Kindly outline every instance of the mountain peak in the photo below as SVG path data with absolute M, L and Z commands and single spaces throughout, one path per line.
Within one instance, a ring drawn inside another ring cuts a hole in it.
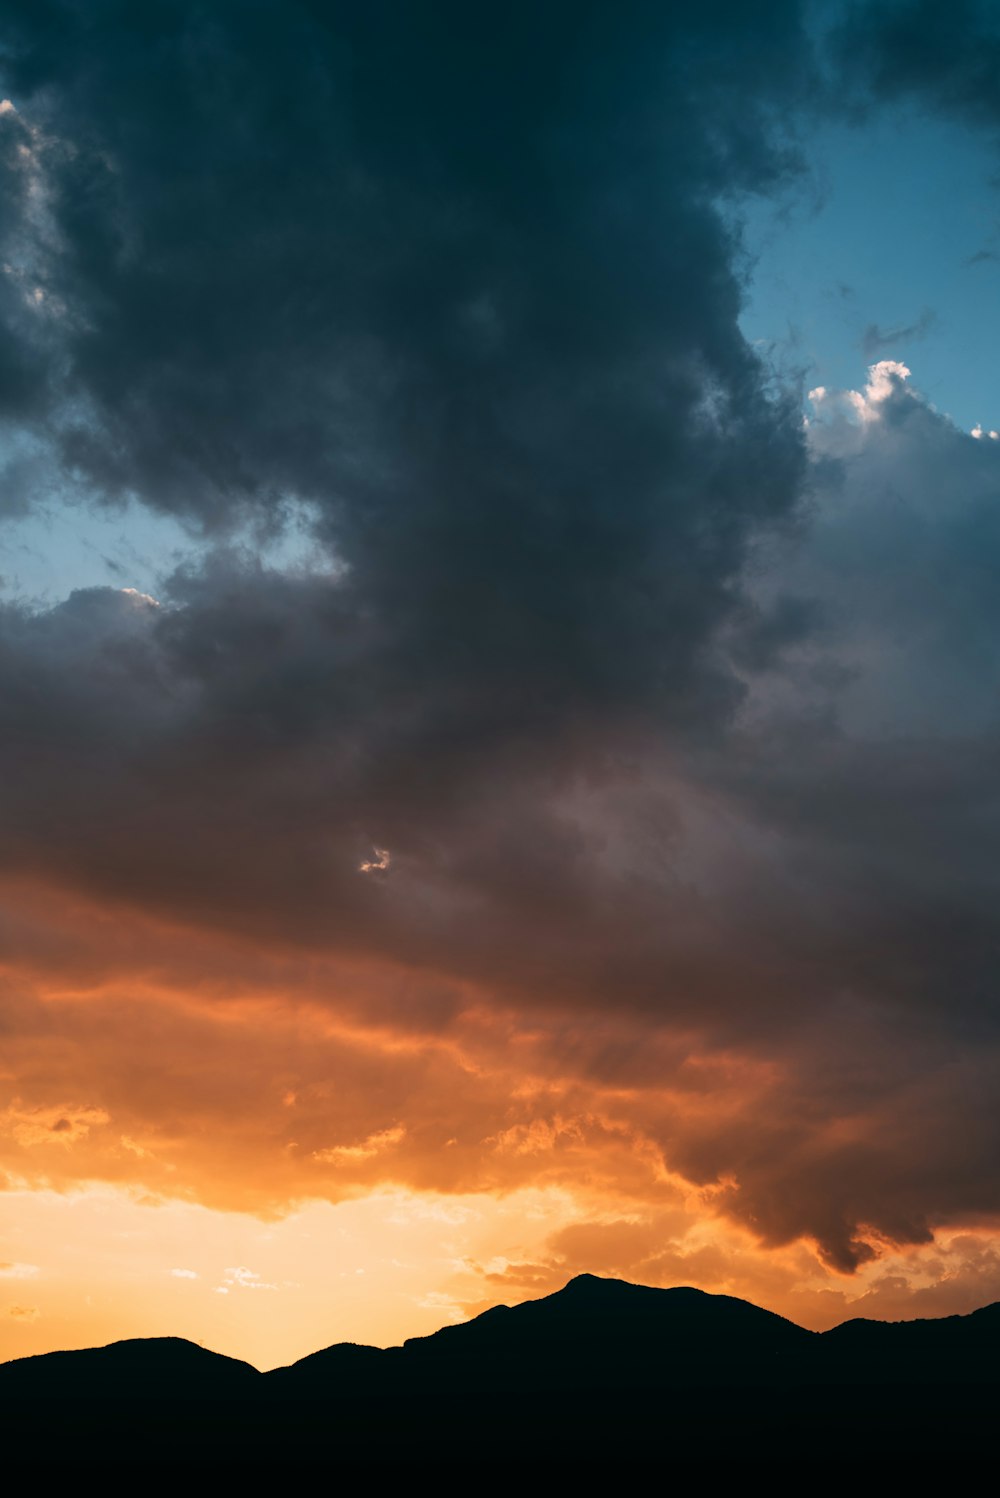
M 612 1286 L 625 1285 L 629 1283 L 615 1277 L 603 1277 L 585 1271 L 573 1277 L 562 1287 L 561 1293 L 587 1291 Z
M 703 1291 L 689 1286 L 678 1286 L 666 1288 L 645 1286 L 616 1277 L 605 1277 L 585 1272 L 572 1277 L 556 1294 L 615 1296 L 630 1293 L 646 1296 L 653 1294 L 659 1297 L 668 1295 L 674 1298 L 687 1298 L 693 1300 L 729 1299 L 730 1297 L 714 1297 Z

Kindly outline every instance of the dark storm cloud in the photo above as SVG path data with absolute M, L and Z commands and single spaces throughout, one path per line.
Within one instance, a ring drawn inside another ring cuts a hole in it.
M 773 186 L 793 165 L 774 107 L 805 82 L 807 59 L 791 5 L 751 19 L 725 7 L 505 7 L 492 18 L 455 7 L 130 7 L 32 6 L 8 26 L 7 85 L 19 108 L 0 122 L 14 132 L 31 116 L 45 219 L 33 268 L 46 301 L 52 391 L 35 403 L 67 473 L 106 496 L 130 493 L 212 529 L 250 513 L 266 532 L 299 500 L 312 505 L 318 533 L 351 573 L 341 625 L 372 638 L 393 692 L 430 698 L 427 733 L 436 740 L 559 733 L 601 712 L 704 717 L 727 707 L 734 683 L 708 667 L 702 647 L 727 609 L 749 529 L 787 513 L 802 475 L 802 450 L 793 405 L 768 393 L 763 369 L 740 335 L 733 235 L 715 204 L 721 196 Z
M 8 621 L 49 690 L 23 707 L 18 737 L 29 765 L 64 710 L 80 784 L 95 774 L 126 798 L 131 774 L 110 775 L 105 757 L 126 760 L 137 777 L 188 775 L 192 804 L 216 805 L 212 781 L 309 760 L 311 775 L 281 793 L 301 805 L 270 832 L 280 847 L 312 795 L 333 795 L 339 837 L 346 817 L 381 845 L 397 846 L 453 803 L 525 774 L 570 774 L 637 732 L 718 722 L 739 693 L 709 642 L 729 611 L 749 535 L 794 506 L 805 461 L 794 403 L 776 395 L 739 332 L 735 237 L 716 200 L 774 185 L 794 166 L 775 108 L 805 83 L 808 60 L 792 6 L 749 20 L 735 7 L 506 7 L 492 19 L 460 7 L 130 7 L 12 7 L 4 67 L 13 101 L 0 126 L 30 136 L 39 224 L 24 217 L 25 270 L 53 311 L 22 339 L 32 358 L 49 349 L 48 384 L 35 405 L 65 470 L 106 496 L 129 493 L 213 530 L 250 514 L 263 530 L 279 528 L 289 505 L 306 501 L 341 574 L 337 585 L 216 569 L 174 580 L 176 611 L 140 625 L 134 602 L 80 595 L 45 623 Z M 63 699 L 47 651 L 75 662 Z M 118 608 L 128 645 L 105 634 Z M 115 841 L 111 810 L 100 840 Z
M 890 0 L 886 3 L 848 5 L 845 20 L 833 29 L 834 53 L 839 57 L 845 82 L 860 94 L 870 92 L 880 99 L 905 97 L 933 106 L 976 124 L 994 128 L 1000 120 L 1000 19 L 992 0 L 961 0 L 944 8 L 931 0 Z
M 715 193 L 769 185 L 788 165 L 766 129 L 773 62 L 799 60 L 793 7 L 777 6 L 751 24 L 717 6 L 680 8 L 667 20 L 656 6 L 506 7 L 492 19 L 461 6 L 146 6 L 28 7 L 23 25 L 8 25 L 7 85 L 21 107 L 43 121 L 35 151 L 46 191 L 45 288 L 70 310 L 64 325 L 65 397 L 82 400 L 90 420 L 62 423 L 63 456 L 104 490 L 137 489 L 147 501 L 214 523 L 239 504 L 271 505 L 283 494 L 316 497 L 345 549 L 363 548 L 372 526 L 433 503 L 434 553 L 453 536 L 456 509 L 480 525 L 502 505 L 514 532 L 529 512 L 539 527 L 538 488 L 556 515 L 536 545 L 563 543 L 567 507 L 607 545 L 591 491 L 626 468 L 631 507 L 663 500 L 662 467 L 691 461 L 680 418 L 710 385 L 737 422 L 772 429 L 756 405 L 758 370 L 733 325 L 738 298 L 727 237 L 710 203 Z M 4 129 L 24 132 L 19 114 L 8 114 Z
M 7 604 L 0 615 L 0 760 L 4 870 L 278 948 L 393 961 L 455 981 L 399 998 L 413 1029 L 448 1029 L 462 983 L 539 1027 L 534 1066 L 557 1081 L 633 1092 L 645 1139 L 770 1243 L 808 1232 L 843 1269 L 865 1259 L 867 1231 L 921 1242 L 935 1222 L 998 1212 L 993 1125 L 966 1106 L 990 1089 L 995 705 L 980 689 L 992 646 L 996 447 L 959 433 L 889 376 L 807 455 L 800 414 L 740 335 L 740 243 L 724 203 L 780 184 L 796 167 L 784 128 L 812 77 L 794 6 L 470 8 L 466 6 L 8 6 L 0 140 L 10 162 L 7 419 L 50 441 L 53 469 L 110 503 L 127 494 L 200 527 L 215 550 L 168 580 L 159 603 L 125 590 L 82 590 L 46 613 Z M 236 528 L 271 538 L 305 509 L 319 549 L 310 569 L 268 569 L 239 549 Z M 723 1068 L 694 1103 L 687 1053 Z M 551 1120 L 516 1117 L 525 1140 L 559 1136 Z M 775 566 L 762 547 L 776 531 L 791 549 Z M 357 1118 L 357 1139 L 386 1128 L 385 1117 Z
M 848 1267 L 869 1251 L 856 1227 L 867 1222 L 890 1237 L 918 1241 L 935 1221 L 956 1220 L 964 1209 L 989 1221 L 998 1213 L 996 1112 L 990 1104 L 1000 1064 L 993 993 L 998 949 L 996 929 L 1000 682 L 994 578 L 999 559 L 1000 442 L 961 432 L 906 387 L 897 366 L 875 366 L 868 388 L 851 396 L 818 391 L 810 441 L 817 456 L 812 523 L 759 578 L 762 603 L 797 595 L 811 600 L 822 627 L 791 641 L 753 680 L 746 732 L 732 739 L 714 772 L 769 838 L 787 886 L 786 923 L 774 925 L 780 885 L 762 879 L 751 897 L 758 934 L 767 933 L 786 981 L 801 985 L 798 1012 L 788 1003 L 782 1042 L 767 1041 L 804 1088 L 763 1130 L 750 1118 L 742 1137 L 746 1152 L 734 1168 L 752 1222 L 781 1237 L 785 1210 L 810 1217 L 831 1263 Z M 768 1178 L 777 1162 L 787 1191 Z M 720 1146 L 708 1133 L 709 1157 Z

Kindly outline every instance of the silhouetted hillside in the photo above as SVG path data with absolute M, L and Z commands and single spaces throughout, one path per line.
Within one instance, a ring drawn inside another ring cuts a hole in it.
M 85 1451 L 158 1452 L 165 1458 L 273 1463 L 277 1470 L 337 1443 L 338 1452 L 403 1462 L 405 1450 L 428 1451 L 428 1440 L 450 1451 L 544 1452 L 562 1461 L 611 1460 L 619 1449 L 648 1454 L 666 1440 L 708 1443 L 733 1459 L 764 1461 L 830 1447 L 830 1460 L 868 1452 L 949 1455 L 988 1448 L 997 1393 L 1000 1304 L 964 1316 L 894 1323 L 853 1320 L 821 1335 L 741 1300 L 686 1288 L 654 1289 L 583 1275 L 550 1296 L 510 1308 L 499 1306 L 471 1320 L 385 1350 L 347 1343 L 334 1345 L 269 1374 L 174 1338 L 125 1341 L 103 1348 L 43 1355 L 0 1365 L 0 1397 L 24 1434 L 71 1433 Z
M 802 1377 L 815 1335 L 780 1317 L 741 1300 L 688 1288 L 662 1290 L 582 1274 L 553 1295 L 513 1307 L 497 1306 L 465 1324 L 448 1326 L 429 1336 L 411 1339 L 363 1365 L 354 1347 L 336 1347 L 267 1375 L 278 1393 L 299 1397 L 339 1396 L 349 1391 L 402 1392 L 411 1388 L 444 1392 L 611 1390 L 785 1382 Z
M 183 1338 L 126 1339 L 101 1348 L 48 1353 L 0 1364 L 0 1398 L 11 1399 L 30 1397 L 89 1399 L 209 1398 L 228 1399 L 241 1397 L 254 1390 L 262 1376 L 252 1365 L 204 1349 Z
M 552 1295 L 512 1307 L 498 1306 L 471 1320 L 385 1350 L 351 1343 L 336 1344 L 268 1374 L 179 1338 L 134 1339 L 95 1349 L 51 1353 L 0 1364 L 0 1395 L 9 1399 L 41 1396 L 103 1399 L 272 1397 L 306 1399 L 507 1390 L 594 1391 L 892 1383 L 961 1384 L 996 1382 L 1000 1347 L 1000 1303 L 967 1315 L 887 1323 L 855 1318 L 819 1335 L 743 1300 L 689 1288 L 657 1289 L 583 1274 Z
M 841 1324 L 822 1335 L 821 1377 L 832 1383 L 947 1384 L 960 1385 L 1000 1382 L 997 1360 L 1000 1349 L 1000 1302 L 968 1314 L 897 1322 L 881 1322 L 859 1318 Z

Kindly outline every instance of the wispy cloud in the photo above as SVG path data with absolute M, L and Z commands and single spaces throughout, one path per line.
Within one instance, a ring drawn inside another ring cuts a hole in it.
M 925 309 L 914 322 L 884 328 L 875 323 L 868 324 L 859 342 L 864 357 L 875 359 L 885 352 L 894 350 L 925 337 L 937 327 L 938 321 L 937 314 L 930 309 Z

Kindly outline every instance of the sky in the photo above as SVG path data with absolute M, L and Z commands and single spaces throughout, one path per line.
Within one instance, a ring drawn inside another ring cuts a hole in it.
M 552 1290 L 580 1271 L 743 1296 L 818 1329 L 848 1318 L 948 1315 L 1000 1299 L 1000 1036 L 995 995 L 1000 694 L 1000 394 L 995 377 L 1000 161 L 1000 17 L 992 4 L 870 3 L 457 5 L 2 0 L 0 31 L 0 1359 L 142 1335 L 182 1335 L 266 1369 L 343 1339 L 382 1345 Z

